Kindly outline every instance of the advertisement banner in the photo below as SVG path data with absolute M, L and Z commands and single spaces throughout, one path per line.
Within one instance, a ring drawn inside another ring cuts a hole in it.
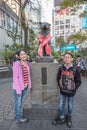
M 70 51 L 76 51 L 77 49 L 77 48 L 76 44 L 67 44 L 63 47 L 60 47 L 60 50 L 63 51 L 69 50 Z
M 82 18 L 82 29 L 83 29 L 87 28 L 87 15 L 86 17 Z

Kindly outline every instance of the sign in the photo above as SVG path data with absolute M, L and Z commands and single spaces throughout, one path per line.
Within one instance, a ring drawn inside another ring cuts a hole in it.
M 87 16 L 83 18 L 82 19 L 82 29 L 87 28 Z
M 61 10 L 55 9 L 55 17 L 57 18 L 67 16 L 68 12 L 68 11 L 67 7 L 66 9 L 59 9 Z
M 85 17 L 83 17 L 82 20 L 82 29 L 83 29 L 87 28 L 87 16 Z M 83 10 L 86 11 L 87 11 L 87 7 L 86 3 L 83 7 Z
M 73 51 L 77 50 L 77 48 L 76 44 L 67 44 L 63 47 L 60 47 L 60 50 L 63 51 L 64 51 L 68 50 Z

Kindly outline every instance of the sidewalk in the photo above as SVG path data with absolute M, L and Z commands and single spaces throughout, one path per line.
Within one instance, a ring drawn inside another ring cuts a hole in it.
M 53 126 L 51 123 L 53 118 L 51 115 L 53 111 L 55 114 L 56 110 L 57 109 L 52 109 L 49 107 L 45 113 L 44 117 L 42 116 L 42 112 L 40 109 L 39 113 L 39 117 L 38 119 L 38 114 L 37 109 L 33 111 L 34 110 L 30 110 L 31 114 L 29 115 L 32 115 L 28 118 L 30 119 L 28 123 L 18 125 L 17 123 L 16 125 L 14 118 L 13 120 L 13 115 L 11 112 L 6 120 L 5 119 L 2 125 L 0 126 L 0 130 L 87 130 L 87 78 L 83 78 L 82 76 L 82 84 L 78 90 L 75 97 L 74 104 L 73 114 L 72 118 L 73 124 L 72 128 L 68 129 L 66 124 Z M 12 114 L 12 118 L 11 116 Z M 41 119 L 40 117 L 41 115 Z

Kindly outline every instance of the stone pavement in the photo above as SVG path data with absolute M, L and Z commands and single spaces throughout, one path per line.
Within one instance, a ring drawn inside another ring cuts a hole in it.
M 51 123 L 53 118 L 53 114 L 51 113 L 56 113 L 56 109 L 54 107 L 53 109 L 49 107 L 48 109 L 47 107 L 47 112 L 45 109 L 45 113 L 43 108 L 42 112 L 41 109 L 39 115 L 38 115 L 37 109 L 32 110 L 30 109 L 31 114 L 30 115 L 30 119 L 28 123 L 18 125 L 16 124 L 14 119 L 13 104 L 12 84 L 12 78 L 8 78 L 10 79 L 0 79 L 0 130 L 49 130 L 47 129 L 52 130 L 70 130 L 68 129 L 66 124 L 54 126 L 53 127 Z M 72 128 L 69 129 L 74 130 L 87 130 L 87 78 L 83 78 L 82 76 L 82 84 L 78 90 L 75 97 L 74 102 L 73 117 L 72 115 L 73 124 Z M 42 113 L 43 111 L 43 116 L 42 117 Z M 28 102 L 28 99 L 27 100 Z

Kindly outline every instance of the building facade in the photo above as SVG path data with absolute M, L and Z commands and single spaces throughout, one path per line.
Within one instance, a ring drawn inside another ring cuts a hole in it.
M 2 1 L 1 3 L 0 1 L 0 49 L 2 49 L 3 50 L 5 46 L 5 45 L 9 44 L 10 45 L 13 43 L 11 38 L 9 36 L 8 38 L 7 32 L 11 31 L 9 32 L 11 32 L 13 27 L 16 27 L 17 22 L 18 18 L 18 17 L 7 4 Z
M 81 19 L 77 16 L 69 15 L 68 16 L 66 12 L 60 13 L 57 9 L 58 12 L 55 11 L 55 23 L 54 21 L 55 25 L 55 40 L 57 37 L 61 37 L 65 40 L 71 35 L 76 33 L 77 32 L 81 30 L 81 25 L 82 27 L 81 23 L 82 25 Z M 64 10 L 59 10 L 62 11 Z
M 60 9 L 59 3 L 63 1 L 64 0 L 54 0 L 54 8 L 53 13 L 54 11 L 53 16 L 53 22 L 54 26 L 53 24 L 54 28 L 53 31 L 54 35 L 54 39 L 59 38 L 57 37 L 61 37 L 65 40 L 71 35 L 77 33 L 75 32 L 84 31 L 82 30 L 86 29 L 87 25 L 87 17 L 83 18 L 80 18 L 79 15 L 81 13 L 85 10 L 87 10 L 87 5 L 80 5 L 80 9 L 76 12 L 75 11 L 75 15 L 72 15 L 70 14 L 68 9 Z

